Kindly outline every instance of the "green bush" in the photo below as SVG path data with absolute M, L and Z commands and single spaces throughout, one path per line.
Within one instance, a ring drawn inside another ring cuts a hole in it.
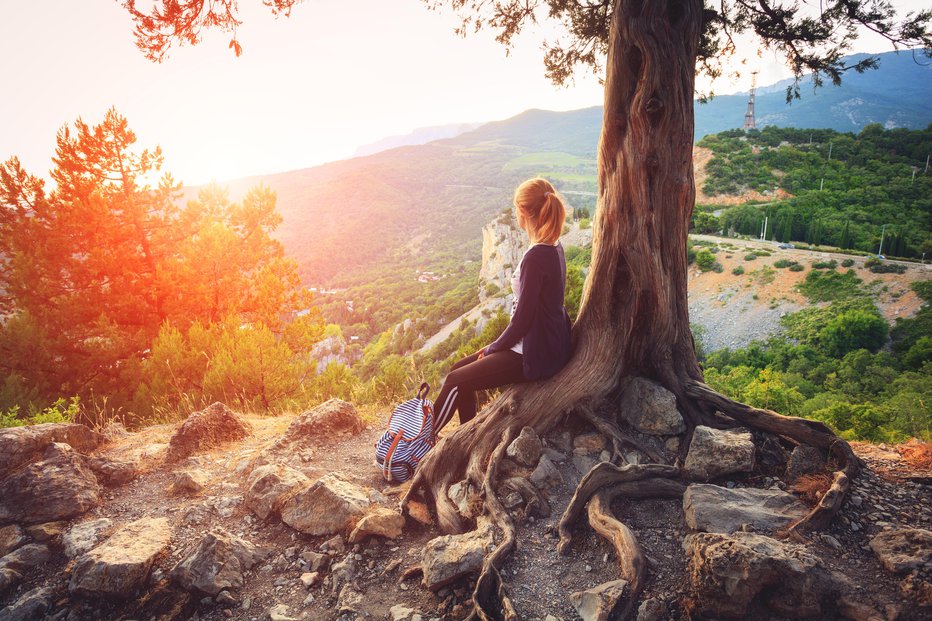
M 736 276 L 739 276 L 745 274 L 744 270 L 742 266 L 738 266 L 732 270 L 732 274 Z
M 792 261 L 788 259 L 779 259 L 773 263 L 773 266 L 780 269 L 787 268 L 792 265 L 796 264 L 796 261 Z
M 797 285 L 798 290 L 806 296 L 812 302 L 822 302 L 857 297 L 863 294 L 860 288 L 861 281 L 852 270 L 842 273 L 833 270 L 823 271 L 810 271 L 803 282 Z
M 804 266 L 798 263 L 794 263 L 789 266 L 789 271 L 796 272 L 800 272 L 805 270 Z
M 752 252 L 745 255 L 744 260 L 746 261 L 750 261 L 755 260 L 758 256 L 756 253 Z
M 812 269 L 834 269 L 838 266 L 838 262 L 833 259 L 826 261 L 816 261 L 812 263 Z
M 583 230 L 591 228 L 591 220 L 588 218 L 582 218 L 579 222 L 579 227 L 582 231 Z
M 891 273 L 902 274 L 906 272 L 906 266 L 901 264 L 887 263 L 889 264 L 875 264 L 870 267 L 870 271 L 873 273 Z
M 714 262 L 712 266 L 711 271 L 718 273 L 722 273 L 724 270 L 724 268 L 721 263 L 717 262 Z
M 822 348 L 828 355 L 840 358 L 849 352 L 861 349 L 876 351 L 885 343 L 889 329 L 887 322 L 879 315 L 864 309 L 853 309 L 844 312 L 830 320 L 819 333 L 818 340 Z
M 704 272 L 712 270 L 716 262 L 713 254 L 708 249 L 704 248 L 696 254 L 695 261 L 700 270 Z
M 849 259 L 844 259 L 841 263 L 841 267 L 849 268 L 854 265 L 855 261 L 853 259 L 847 258 Z

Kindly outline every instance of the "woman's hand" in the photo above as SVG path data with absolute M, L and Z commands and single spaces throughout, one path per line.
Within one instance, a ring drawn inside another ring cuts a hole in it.
M 481 348 L 477 353 L 477 360 L 481 360 L 486 355 L 485 352 L 485 348 Z

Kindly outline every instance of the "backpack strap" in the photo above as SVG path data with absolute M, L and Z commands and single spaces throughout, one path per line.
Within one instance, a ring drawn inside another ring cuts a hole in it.
M 436 432 L 433 427 L 433 409 L 431 403 L 425 400 L 422 400 L 421 405 L 423 414 L 422 429 L 426 426 L 428 421 L 431 420 L 431 436 L 429 439 L 430 444 L 433 445 L 436 443 Z
M 390 483 L 392 480 L 391 469 L 394 453 L 403 435 L 400 429 L 395 435 L 394 439 L 387 452 L 383 464 L 383 478 Z

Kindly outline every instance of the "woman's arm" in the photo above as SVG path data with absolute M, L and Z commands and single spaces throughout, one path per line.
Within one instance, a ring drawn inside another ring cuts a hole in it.
M 538 308 L 541 288 L 544 276 L 542 267 L 532 249 L 525 256 L 520 269 L 520 293 L 515 311 L 508 326 L 497 340 L 485 348 L 484 352 L 487 355 L 497 351 L 501 351 L 509 349 L 521 340 L 529 331 Z

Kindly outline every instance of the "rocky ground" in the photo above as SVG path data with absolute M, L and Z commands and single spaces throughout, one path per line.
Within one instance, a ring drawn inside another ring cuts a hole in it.
M 500 535 L 480 518 L 475 533 L 444 538 L 417 508 L 405 519 L 397 512 L 399 488 L 385 484 L 371 460 L 382 422 L 366 424 L 350 404 L 332 401 L 302 415 L 264 418 L 236 414 L 217 404 L 181 423 L 128 433 L 116 426 L 99 435 L 79 426 L 41 426 L 0 431 L 0 621 L 15 619 L 440 619 L 464 619 L 479 561 Z M 763 434 L 698 428 L 681 471 L 688 488 L 682 500 L 615 501 L 612 510 L 635 533 L 647 559 L 648 580 L 638 605 L 637 619 L 734 618 L 837 618 L 903 620 L 928 618 L 932 601 L 932 524 L 929 447 L 854 446 L 865 465 L 839 515 L 828 529 L 796 544 L 780 536 L 788 525 L 809 511 L 805 499 L 832 471 L 822 455 Z M 614 454 L 611 442 L 575 418 L 541 440 L 528 429 L 508 451 L 500 494 L 518 524 L 518 546 L 501 571 L 520 619 L 604 619 L 625 596 L 613 547 L 580 522 L 567 555 L 557 554 L 557 524 L 581 476 L 599 462 L 638 463 L 648 459 L 636 450 Z M 684 427 L 671 394 L 647 382 L 637 382 L 619 402 L 617 419 L 663 460 L 672 461 Z M 478 499 L 463 485 L 451 497 L 466 517 L 474 514 Z M 525 479 L 546 495 L 545 507 L 537 506 L 507 479 Z

